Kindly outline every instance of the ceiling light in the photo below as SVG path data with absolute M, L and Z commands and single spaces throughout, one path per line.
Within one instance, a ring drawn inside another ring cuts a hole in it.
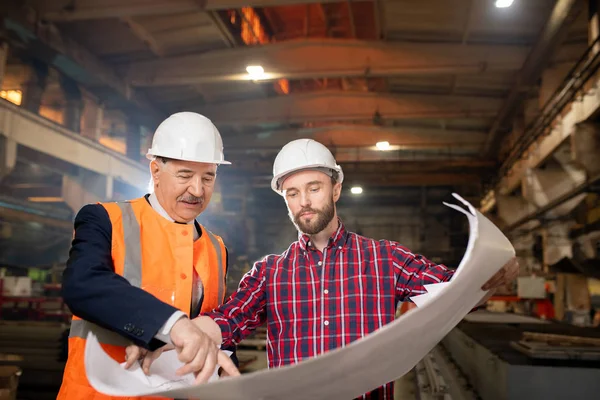
M 351 188 L 351 193 L 355 195 L 357 195 L 362 194 L 363 190 L 362 187 L 358 186 L 356 186 Z
M 390 149 L 390 143 L 386 141 L 381 141 L 383 142 L 377 142 L 376 145 L 377 149 L 381 151 L 385 151 Z
M 507 8 L 511 6 L 513 4 L 514 0 L 496 0 L 495 5 L 498 8 Z
M 256 80 L 263 79 L 265 75 L 264 69 L 262 66 L 258 65 L 253 65 L 255 66 L 247 66 L 246 68 L 246 72 L 247 70 L 249 76 L 252 80 Z

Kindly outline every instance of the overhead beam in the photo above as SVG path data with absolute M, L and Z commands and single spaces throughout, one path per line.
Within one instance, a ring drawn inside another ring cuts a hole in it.
M 262 130 L 249 133 L 243 133 L 232 136 L 224 136 L 225 152 L 230 151 L 235 148 L 252 149 L 269 147 L 278 148 L 293 140 L 301 138 L 311 138 L 331 146 L 340 147 L 373 147 L 378 141 L 388 141 L 391 146 L 398 146 L 404 149 L 414 149 L 435 147 L 452 148 L 461 148 L 481 145 L 485 139 L 487 133 L 483 131 L 465 130 L 453 130 L 417 127 L 412 126 L 400 127 L 382 127 L 374 125 L 335 125 L 308 128 L 281 130 Z
M 147 167 L 143 164 L 127 158 L 123 155 L 109 149 L 96 142 L 74 133 L 44 118 L 29 112 L 17 106 L 7 102 L 0 102 L 0 126 L 7 128 L 0 133 L 19 145 L 47 155 L 75 166 L 86 169 L 107 177 L 118 179 L 138 189 L 144 190 L 149 177 Z M 17 156 L 21 156 L 19 150 Z
M 458 159 L 456 160 L 444 160 L 422 161 L 405 160 L 401 161 L 360 161 L 340 162 L 346 177 L 354 176 L 391 175 L 396 174 L 419 173 L 423 174 L 436 173 L 477 173 L 482 170 L 489 169 L 495 167 L 495 163 L 489 160 L 477 159 Z M 223 174 L 229 177 L 234 176 L 250 176 L 254 175 L 271 176 L 273 159 L 241 158 L 226 169 L 223 169 Z
M 344 162 L 340 163 L 345 175 L 345 185 L 359 184 L 363 186 L 442 186 L 465 185 L 479 185 L 481 181 L 481 171 L 488 170 L 494 166 L 492 162 L 484 160 L 449 160 L 421 162 L 417 161 L 371 162 Z M 234 182 L 240 180 L 247 182 L 252 182 L 253 186 L 269 186 L 272 172 L 272 160 L 253 160 L 239 159 L 231 166 L 221 172 L 220 179 L 224 182 Z
M 17 198 L 40 197 L 62 197 L 62 186 L 43 186 L 21 187 L 7 186 L 9 187 L 1 187 L 2 192 L 7 195 Z
M 344 187 L 349 187 L 353 185 L 359 185 L 363 187 L 409 187 L 413 186 L 417 187 L 430 186 L 479 186 L 481 183 L 481 176 L 475 172 L 459 173 L 424 173 L 396 173 L 384 175 L 368 175 L 354 174 L 351 176 L 346 176 L 344 182 Z M 220 182 L 231 182 L 236 183 L 242 181 L 246 183 L 251 182 L 252 187 L 270 187 L 270 182 L 266 179 L 254 178 L 246 176 L 241 176 L 231 177 L 231 173 L 226 173 L 229 176 L 225 177 L 225 173 Z
M 154 54 L 160 57 L 164 56 L 164 51 L 158 42 L 152 34 L 141 24 L 135 20 L 131 17 L 125 17 L 121 19 L 129 26 L 129 27 L 135 36 L 146 44 Z
M 24 211 L 18 208 L 11 208 L 9 204 L 7 204 L 0 200 L 0 217 L 4 219 L 11 220 L 21 223 L 24 221 L 35 222 L 52 227 L 59 228 L 68 232 L 73 230 L 73 222 L 49 217 L 43 215 L 38 215 L 28 211 Z
M 481 176 L 476 173 L 434 173 L 430 174 L 414 173 L 393 173 L 385 176 L 377 175 L 373 175 L 363 176 L 359 174 L 351 177 L 346 180 L 346 184 L 357 184 L 369 186 L 444 186 L 467 185 L 478 185 L 481 181 Z
M 483 147 L 483 152 L 489 156 L 496 152 L 505 125 L 522 101 L 525 93 L 521 88 L 530 86 L 538 79 L 551 56 L 554 51 L 568 33 L 568 27 L 583 9 L 583 0 L 557 0 L 544 27 L 540 33 L 538 40 L 528 55 L 522 67 L 491 128 L 487 139 Z
M 368 92 L 323 92 L 296 94 L 259 99 L 216 104 L 202 107 L 196 110 L 205 115 L 219 125 L 247 125 L 267 123 L 292 123 L 326 121 L 362 121 L 371 122 L 377 112 L 384 119 L 453 118 L 481 118 L 490 117 L 496 114 L 502 100 L 485 97 L 451 96 L 407 94 L 399 95 Z
M 372 77 L 396 75 L 451 74 L 473 74 L 491 71 L 503 71 L 518 70 L 525 59 L 528 49 L 518 46 L 496 46 L 449 44 L 400 43 L 394 44 L 372 41 L 329 39 L 302 39 L 241 48 L 216 50 L 199 54 L 133 63 L 123 69 L 128 81 L 135 86 L 153 86 L 184 85 L 242 80 L 251 80 L 246 71 L 247 65 L 261 65 L 265 70 L 264 80 L 286 79 L 300 79 L 318 77 Z
M 129 17 L 159 15 L 179 14 L 194 11 L 200 9 L 208 11 L 232 9 L 238 9 L 244 7 L 266 7 L 286 5 L 323 3 L 333 3 L 340 0 L 228 0 L 224 1 L 218 0 L 204 0 L 200 2 L 193 0 L 139 0 L 134 2 L 113 0 L 78 0 L 75 7 L 70 6 L 70 1 L 60 1 L 39 0 L 35 1 L 36 9 L 41 11 L 44 19 L 50 21 L 70 21 Z M 199 8 L 198 3 L 202 3 L 203 7 Z

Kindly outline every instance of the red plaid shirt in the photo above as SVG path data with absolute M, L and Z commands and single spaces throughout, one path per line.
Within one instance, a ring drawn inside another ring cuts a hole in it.
M 242 279 L 238 290 L 219 308 L 208 314 L 221 326 L 225 345 L 238 344 L 257 327 L 267 321 L 267 352 L 269 368 L 293 364 L 353 342 L 393 321 L 398 303 L 425 291 L 422 285 L 450 280 L 453 271 L 442 265 L 435 264 L 392 241 L 369 239 L 346 230 L 340 220 L 339 227 L 322 253 L 311 245 L 308 236 L 302 235 L 282 255 L 270 255 L 256 264 Z M 364 399 L 393 399 L 393 382 L 360 397 Z

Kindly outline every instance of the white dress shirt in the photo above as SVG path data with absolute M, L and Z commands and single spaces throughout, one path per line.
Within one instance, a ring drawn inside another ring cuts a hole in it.
M 158 339 L 166 343 L 171 343 L 170 335 L 170 331 L 174 324 L 181 318 L 187 315 L 181 311 L 176 311 L 166 322 L 161 328 L 155 336 Z M 193 281 L 192 304 L 196 305 L 202 296 L 203 292 L 203 283 L 194 269 L 193 276 Z M 156 193 L 151 193 L 148 199 L 151 207 L 167 220 L 174 222 L 174 221 L 168 214 L 160 204 L 155 194 Z M 194 229 L 194 241 L 199 240 L 200 234 L 197 229 Z M 189 224 L 193 224 L 194 220 L 187 223 Z

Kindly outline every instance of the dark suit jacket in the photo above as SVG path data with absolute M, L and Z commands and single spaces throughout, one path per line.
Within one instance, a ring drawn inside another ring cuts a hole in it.
M 84 319 L 120 334 L 139 346 L 153 351 L 165 344 L 154 337 L 167 320 L 177 309 L 159 300 L 151 294 L 130 284 L 126 279 L 114 272 L 111 254 L 112 226 L 107 212 L 102 205 L 85 205 L 78 213 L 74 221 L 75 232 L 66 268 L 63 274 L 62 293 L 65 302 L 74 314 Z M 231 356 L 237 364 L 235 354 Z

